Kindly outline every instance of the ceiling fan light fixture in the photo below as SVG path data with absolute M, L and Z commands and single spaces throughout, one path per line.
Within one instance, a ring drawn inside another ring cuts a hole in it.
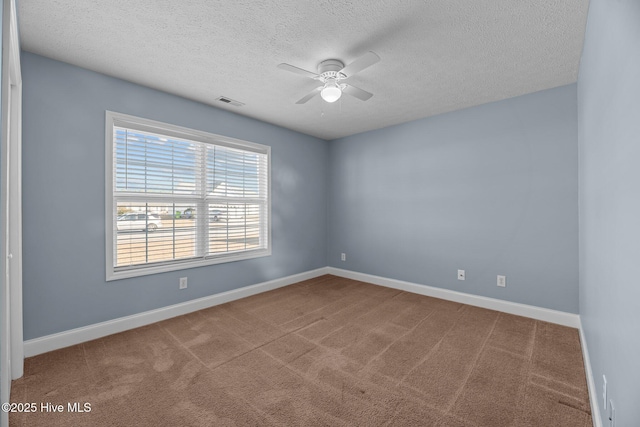
M 323 100 L 329 103 L 332 103 L 336 101 L 340 98 L 342 94 L 342 90 L 338 84 L 334 81 L 327 81 L 321 91 L 321 96 Z

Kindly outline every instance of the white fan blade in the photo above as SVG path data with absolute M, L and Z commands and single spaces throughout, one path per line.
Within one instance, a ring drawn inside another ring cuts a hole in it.
M 319 75 L 315 73 L 296 67 L 289 64 L 284 63 L 280 63 L 277 67 L 284 70 L 288 71 L 305 76 L 311 78 L 315 79 L 319 77 Z
M 323 87 L 324 86 L 320 86 L 316 88 L 311 92 L 295 103 L 297 104 L 304 104 L 318 94 L 319 94 Z
M 372 51 L 370 51 L 339 71 L 339 73 L 344 74 L 347 78 L 355 74 L 380 61 L 380 57 Z
M 369 99 L 374 95 L 362 89 L 361 89 L 351 85 L 346 84 L 346 86 L 343 90 L 343 92 L 355 97 L 363 101 L 365 101 Z

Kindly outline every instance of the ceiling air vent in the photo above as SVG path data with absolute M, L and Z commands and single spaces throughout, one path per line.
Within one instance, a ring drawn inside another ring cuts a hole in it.
M 238 107 L 245 105 L 244 103 L 228 98 L 228 97 L 221 96 L 215 99 L 220 102 Z

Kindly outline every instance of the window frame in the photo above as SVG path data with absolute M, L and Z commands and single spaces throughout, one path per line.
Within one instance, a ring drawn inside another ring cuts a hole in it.
M 106 281 L 110 281 L 198 267 L 270 256 L 272 252 L 271 217 L 271 146 L 260 144 L 152 120 L 106 110 L 105 115 L 105 226 L 106 248 Z M 219 254 L 193 259 L 168 261 L 150 265 L 146 264 L 118 268 L 114 266 L 115 250 L 114 239 L 117 235 L 116 229 L 117 211 L 114 203 L 116 196 L 114 192 L 115 173 L 114 154 L 114 130 L 116 126 L 129 128 L 138 131 L 159 134 L 179 139 L 186 139 L 191 141 L 247 151 L 266 155 L 267 198 L 266 203 L 266 231 L 267 247 L 226 254 Z

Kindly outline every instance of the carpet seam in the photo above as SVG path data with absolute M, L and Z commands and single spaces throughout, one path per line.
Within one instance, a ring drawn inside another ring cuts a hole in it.
M 430 317 L 435 314 L 435 310 L 434 310 L 428 314 L 416 324 L 413 328 L 409 329 L 404 333 L 402 334 L 395 340 L 385 347 L 382 351 L 377 354 L 372 358 L 362 367 L 361 371 L 364 371 L 368 369 L 374 361 L 378 360 L 389 348 L 399 341 L 404 337 L 413 331 L 424 321 Z M 385 374 L 380 373 L 381 376 Z
M 282 335 L 275 338 L 259 345 L 249 344 L 255 346 L 249 350 L 235 356 L 230 359 L 225 361 L 220 364 L 213 367 L 207 367 L 212 371 L 217 369 L 236 359 L 245 355 L 255 350 L 262 350 L 262 346 L 263 347 L 283 338 L 287 336 L 295 333 L 295 331 L 287 332 Z
M 289 366 L 290 361 L 286 363 L 278 359 L 262 349 L 259 350 L 275 361 L 290 372 L 303 380 L 304 382 L 316 387 L 317 387 L 326 392 L 331 392 L 332 390 L 331 386 L 327 385 L 316 379 L 312 379 L 305 376 Z M 364 401 L 356 396 L 352 396 L 353 398 L 358 399 L 361 403 L 365 404 L 370 407 L 373 406 L 371 403 Z M 342 422 L 346 425 L 350 425 L 348 423 L 336 417 L 331 416 Z M 347 375 L 349 374 L 341 370 L 339 371 Z
M 563 381 L 559 381 L 551 377 L 549 377 L 535 373 L 532 373 L 531 377 L 536 377 L 544 379 L 557 384 L 561 384 L 577 392 L 585 392 L 585 390 L 579 387 L 577 387 L 568 383 Z M 558 392 L 566 395 L 567 394 L 563 392 L 552 387 L 545 386 L 541 384 L 535 383 L 533 384 L 538 385 L 539 385 L 544 387 L 550 390 Z
M 460 397 L 472 374 L 476 368 L 479 360 L 485 348 L 490 337 L 495 329 L 500 314 L 499 311 L 489 332 L 484 340 L 482 345 L 479 350 L 476 356 L 473 364 L 460 388 L 457 391 L 453 399 L 451 404 L 447 408 L 446 414 L 449 414 L 453 408 Z
M 318 283 L 315 283 L 311 284 L 307 284 L 303 286 L 308 288 L 312 286 L 318 285 Z M 267 322 L 272 324 L 272 325 L 280 327 L 281 326 L 268 320 L 264 320 Z M 242 310 L 246 313 L 256 317 L 259 317 L 245 310 Z M 294 319 L 291 320 L 291 322 L 296 320 L 297 319 L 306 315 L 307 314 L 302 314 L 304 315 L 299 316 Z M 268 303 L 271 304 L 275 304 L 283 302 L 279 300 L 274 302 Z M 333 302 L 330 303 L 323 306 L 318 309 L 317 310 L 321 309 L 327 306 L 332 304 Z M 313 278 L 315 279 L 310 279 L 306 281 L 305 282 L 312 281 L 319 278 Z M 328 281 L 329 279 L 325 280 L 322 281 Z M 315 309 L 311 312 L 316 311 Z M 322 277 L 326 277 L 324 276 L 319 276 Z M 242 309 L 238 307 L 238 309 Z M 288 323 L 290 322 L 286 322 L 284 323 Z M 259 318 L 262 319 L 262 317 Z
M 263 349 L 259 349 L 262 353 L 271 358 L 283 368 L 286 369 L 293 374 L 303 380 L 303 382 L 319 388 L 323 390 L 323 391 L 327 391 L 328 386 L 325 385 L 318 381 L 312 380 L 309 379 L 300 373 L 293 369 L 286 363 L 278 359 L 267 352 Z M 338 420 L 344 424 L 348 426 L 349 424 L 338 418 L 330 414 L 327 415 Z
M 387 301 L 386 299 L 385 299 L 374 306 L 351 321 L 348 322 L 336 329 L 326 334 L 321 337 L 317 338 L 317 340 L 310 340 L 321 345 L 321 341 L 329 336 L 343 329 L 350 324 L 355 320 L 359 319 L 363 316 L 368 314 L 375 309 Z M 369 300 L 374 300 L 374 296 L 365 300 L 358 302 L 358 304 L 362 304 Z M 340 313 L 350 307 L 345 307 L 344 309 L 334 313 L 334 315 Z M 298 330 L 306 329 L 306 327 Z M 400 293 L 401 291 L 397 291 Z
M 489 347 L 494 350 L 499 351 L 518 358 L 526 360 L 530 359 L 525 355 L 511 351 L 507 349 L 490 344 L 487 344 L 487 347 Z
M 534 383 L 530 383 L 530 385 L 534 387 L 538 387 L 552 392 L 561 396 L 579 401 L 583 403 L 587 403 L 587 400 L 580 399 L 579 397 L 573 396 L 553 388 L 548 387 L 542 384 Z
M 339 301 L 340 299 L 341 298 L 336 298 L 338 299 L 333 300 L 318 308 L 307 313 L 305 313 L 295 318 L 280 324 L 274 323 L 273 324 L 279 327 L 287 323 L 293 322 L 303 317 L 316 311 L 322 310 L 324 308 L 329 306 L 334 303 Z M 330 286 L 336 287 L 338 285 L 336 284 L 331 284 Z
M 467 310 L 465 304 L 462 310 L 458 309 L 457 311 L 459 314 L 455 321 L 451 325 L 437 342 L 424 356 L 411 367 L 407 372 L 397 383 L 397 386 L 404 382 L 409 375 L 414 370 L 428 359 L 437 348 L 439 348 L 442 342 L 447 336 L 455 326 L 456 326 Z M 407 383 L 406 386 L 410 386 Z
M 340 302 L 340 298 L 339 300 L 331 302 L 331 303 L 324 306 L 318 309 L 305 314 L 283 324 L 282 327 L 288 323 L 294 322 L 295 321 L 305 316 L 312 314 L 317 311 L 324 309 L 332 304 L 339 302 Z M 339 313 L 354 305 L 356 305 L 362 302 L 362 300 L 356 300 L 356 301 L 327 316 L 328 317 Z M 309 325 L 311 324 L 307 325 L 305 326 L 311 326 Z
M 216 324 L 216 326 L 234 335 L 240 339 L 244 341 L 250 346 L 257 348 L 255 343 L 252 342 L 247 339 L 239 334 L 235 331 L 227 327 L 222 325 Z M 279 331 L 279 332 L 284 334 L 277 337 L 273 340 L 276 340 L 286 335 L 287 333 L 276 326 L 267 321 L 257 317 L 242 310 L 238 309 L 239 310 L 246 314 L 254 317 L 258 320 L 263 322 L 268 323 Z M 251 328 L 255 327 L 245 321 L 232 315 L 233 314 L 223 313 L 231 317 L 235 320 L 244 324 Z
M 536 339 L 538 325 L 538 321 L 535 320 L 532 334 L 531 343 L 529 354 L 527 360 L 525 380 L 520 386 L 519 391 L 520 394 L 518 398 L 517 407 L 516 405 L 517 411 L 515 415 L 513 425 L 517 426 L 522 417 L 522 410 L 524 402 L 526 398 L 526 391 L 531 381 L 533 365 L 533 356 L 535 351 Z
M 164 327 L 160 328 L 166 333 L 181 347 L 196 360 L 206 368 L 204 369 L 208 369 L 208 366 L 194 353 L 186 346 L 176 337 L 175 337 L 173 333 Z M 191 323 L 188 318 L 187 321 Z
M 201 364 L 205 368 L 206 372 L 211 373 L 223 364 L 219 365 L 213 368 L 210 367 L 206 364 L 186 346 L 175 337 L 167 328 L 161 327 L 161 329 L 171 337 L 181 347 L 190 355 Z M 271 417 L 271 416 L 255 406 L 241 396 L 237 395 L 231 391 L 225 389 L 225 392 L 234 397 L 245 402 L 248 406 L 252 408 L 256 411 L 261 414 L 266 418 L 269 419 L 272 425 L 278 425 L 279 423 Z M 237 356 L 227 362 L 235 359 L 241 356 Z M 190 323 L 192 323 L 189 319 L 185 319 Z M 201 315 L 203 314 L 197 312 Z M 254 349 L 250 350 L 253 351 Z
M 414 331 L 421 324 L 435 314 L 437 310 L 433 309 L 431 312 L 403 334 L 390 344 L 384 348 L 384 350 L 379 353 L 367 362 L 359 372 L 368 371 L 372 363 L 379 359 L 389 348 L 399 341 L 405 336 Z M 389 379 L 395 382 L 395 378 L 390 377 L 385 374 L 381 373 L 376 373 Z M 436 347 L 439 346 L 440 339 L 434 346 L 430 352 Z M 405 377 L 396 383 L 396 387 L 403 381 Z M 416 367 L 414 365 L 410 371 Z M 455 321 L 454 323 L 451 327 L 455 326 Z

